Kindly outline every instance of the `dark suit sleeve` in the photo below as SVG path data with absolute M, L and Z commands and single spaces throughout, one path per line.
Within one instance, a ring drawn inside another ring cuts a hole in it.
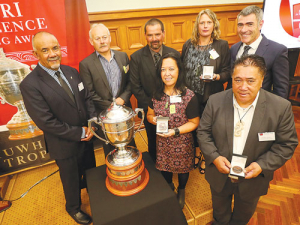
M 219 156 L 218 150 L 215 144 L 212 132 L 213 116 L 214 115 L 213 110 L 213 106 L 211 102 L 211 98 L 210 97 L 205 108 L 202 116 L 200 120 L 200 123 L 197 130 L 197 139 L 200 146 L 200 148 L 204 156 L 207 165 L 209 165 Z
M 124 78 L 125 86 L 124 91 L 122 93 L 121 92 L 119 97 L 123 99 L 125 102 L 126 103 L 128 104 L 130 100 L 130 98 L 132 94 L 131 90 L 130 75 L 130 68 L 129 66 L 129 70 L 125 75 L 125 80 Z M 129 59 L 126 53 L 124 53 L 125 61 L 126 61 L 125 66 L 129 65 Z M 121 71 L 121 73 L 125 73 L 125 71 Z M 123 67 L 122 70 L 124 70 Z
M 229 48 L 228 43 L 227 41 L 224 41 L 220 47 L 221 47 L 221 51 L 220 51 L 222 55 L 220 56 L 221 58 L 221 62 L 220 67 L 221 71 L 219 72 L 220 78 L 220 80 L 219 81 L 223 83 L 227 82 L 230 78 L 231 77 L 230 74 L 231 69 L 230 68 L 231 57 Z
M 288 55 L 288 51 L 286 47 L 282 46 L 280 50 L 279 49 L 278 54 L 273 63 L 272 68 L 273 89 L 273 93 L 286 99 L 288 98 L 289 82 L 289 68 Z
M 151 98 L 148 97 L 145 92 L 143 88 L 141 83 L 140 76 L 139 66 L 140 60 L 138 59 L 139 55 L 131 55 L 130 66 L 130 80 L 131 84 L 132 92 L 137 99 L 140 104 L 143 103 L 147 103 L 149 102 Z M 141 107 L 145 108 L 148 106 L 146 105 L 144 106 L 138 106 Z
M 21 82 L 20 88 L 27 111 L 31 118 L 42 131 L 49 133 L 60 138 L 65 139 L 71 141 L 81 141 L 82 127 L 78 126 L 72 126 L 62 121 L 58 120 L 47 103 L 38 89 L 33 86 L 29 80 L 26 80 L 29 82 Z
M 282 113 L 282 117 L 279 120 L 278 128 L 275 134 L 275 141 L 269 150 L 260 156 L 256 161 L 259 164 L 263 171 L 274 171 L 284 165 L 285 162 L 292 157 L 295 149 L 298 144 L 298 140 L 296 131 L 295 127 L 294 118 L 291 105 L 289 102 L 285 109 Z
M 96 93 L 92 76 L 91 72 L 89 69 L 87 64 L 82 61 L 81 61 L 79 65 L 79 72 L 82 79 L 85 85 L 88 89 L 91 95 L 92 100 L 96 107 L 97 108 L 102 109 L 106 109 L 111 105 L 111 101 L 105 100 L 103 99 Z

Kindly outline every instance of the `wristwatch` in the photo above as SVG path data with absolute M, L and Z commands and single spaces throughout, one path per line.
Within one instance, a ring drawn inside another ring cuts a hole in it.
M 180 135 L 180 130 L 178 128 L 174 128 L 175 134 L 174 136 L 177 137 Z

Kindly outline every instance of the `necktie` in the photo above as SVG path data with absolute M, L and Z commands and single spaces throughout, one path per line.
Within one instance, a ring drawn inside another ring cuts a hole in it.
M 250 46 L 246 45 L 245 47 L 244 45 L 244 50 L 241 56 L 242 57 L 248 55 L 248 51 L 252 48 Z
M 155 62 L 155 66 L 157 66 L 158 62 L 159 61 L 161 57 L 159 53 L 155 53 L 154 56 Z
M 55 76 L 57 76 L 60 83 L 62 87 L 66 92 L 70 98 L 71 98 L 74 103 L 75 101 L 75 100 L 74 96 L 72 92 L 67 84 L 62 78 L 59 71 L 58 71 L 54 73 L 57 75 Z

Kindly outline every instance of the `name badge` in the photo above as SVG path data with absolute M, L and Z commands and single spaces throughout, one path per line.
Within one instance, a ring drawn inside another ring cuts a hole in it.
M 216 51 L 217 50 L 213 49 L 209 51 L 210 55 L 210 58 L 212 59 L 216 59 L 220 56 L 219 55 Z
M 176 113 L 176 110 L 175 105 L 170 105 L 170 114 L 172 114 Z
M 263 133 L 258 133 L 259 142 L 260 141 L 275 141 L 275 132 L 267 132 Z
M 170 96 L 170 103 L 179 103 L 183 100 L 182 99 L 180 95 L 175 95 L 177 96 Z
M 84 87 L 82 82 L 78 84 L 78 88 L 80 92 L 81 91 L 85 88 Z

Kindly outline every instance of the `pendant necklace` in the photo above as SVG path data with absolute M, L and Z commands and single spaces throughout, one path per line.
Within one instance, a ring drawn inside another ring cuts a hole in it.
M 236 107 L 238 113 L 239 119 L 239 120 L 236 124 L 234 128 L 234 136 L 239 137 L 240 137 L 244 128 L 244 122 L 242 120 L 251 108 L 251 105 L 249 108 L 242 117 L 241 119 L 239 112 L 239 109 Z

